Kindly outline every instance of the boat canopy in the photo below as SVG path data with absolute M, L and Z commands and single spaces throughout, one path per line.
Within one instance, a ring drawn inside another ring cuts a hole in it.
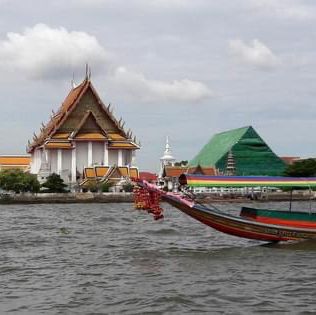
M 183 174 L 179 177 L 179 181 L 181 185 L 186 185 L 192 187 L 269 187 L 282 188 L 286 187 L 299 188 L 312 188 L 316 187 L 316 177 L 303 178 L 297 177 L 281 177 L 259 176 L 210 176 L 191 174 Z

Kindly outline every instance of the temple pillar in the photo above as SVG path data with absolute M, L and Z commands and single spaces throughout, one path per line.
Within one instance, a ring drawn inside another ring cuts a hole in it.
M 108 143 L 104 142 L 104 165 L 107 166 L 109 165 L 109 161 L 108 152 L 107 144 Z
M 121 150 L 118 150 L 118 166 L 123 166 L 123 150 L 119 149 Z
M 76 165 L 76 147 L 74 147 L 72 151 L 71 168 L 71 182 L 74 183 L 76 182 L 76 174 L 77 170 Z
M 92 166 L 93 162 L 93 156 L 92 143 L 90 140 L 88 143 L 88 167 Z
M 58 149 L 57 152 L 57 174 L 61 175 L 62 167 L 62 149 Z

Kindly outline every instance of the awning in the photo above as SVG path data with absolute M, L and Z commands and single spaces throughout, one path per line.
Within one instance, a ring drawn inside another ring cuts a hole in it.
M 96 177 L 101 177 L 105 176 L 108 172 L 110 168 L 111 167 L 103 166 L 97 166 L 96 165 L 95 170 Z
M 287 177 L 276 177 L 264 176 L 260 177 L 254 176 L 210 176 L 200 175 L 182 174 L 179 178 L 179 182 L 183 185 L 187 185 L 191 187 L 277 187 L 281 188 L 284 187 L 293 187 L 291 188 L 302 187 L 307 188 L 316 187 L 316 177 L 305 178 Z

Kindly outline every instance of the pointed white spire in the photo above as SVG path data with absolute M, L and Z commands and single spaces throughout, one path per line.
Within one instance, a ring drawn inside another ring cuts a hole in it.
M 167 135 L 166 140 L 166 142 L 165 149 L 163 157 L 161 157 L 161 160 L 170 161 L 175 161 L 174 157 L 172 155 L 171 148 L 169 142 L 169 138 Z
M 162 178 L 163 171 L 165 166 L 169 165 L 173 167 L 176 160 L 173 156 L 171 151 L 171 147 L 169 143 L 169 138 L 167 135 L 166 140 L 166 142 L 164 154 L 160 159 L 160 166 L 159 177 Z

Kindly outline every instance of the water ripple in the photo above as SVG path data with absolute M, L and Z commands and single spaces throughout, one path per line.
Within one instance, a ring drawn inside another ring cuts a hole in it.
M 259 242 L 241 239 L 219 233 L 199 223 L 166 205 L 165 220 L 157 222 L 144 212 L 132 210 L 131 204 L 103 204 L 59 205 L 0 205 L 0 244 L 1 248 L 0 263 L 0 313 L 17 314 L 208 314 L 315 314 L 316 272 L 313 263 L 316 257 L 316 243 L 309 241 L 263 245 Z M 225 203 L 223 208 L 235 214 L 240 205 Z M 270 204 L 270 208 L 281 208 L 281 204 Z

